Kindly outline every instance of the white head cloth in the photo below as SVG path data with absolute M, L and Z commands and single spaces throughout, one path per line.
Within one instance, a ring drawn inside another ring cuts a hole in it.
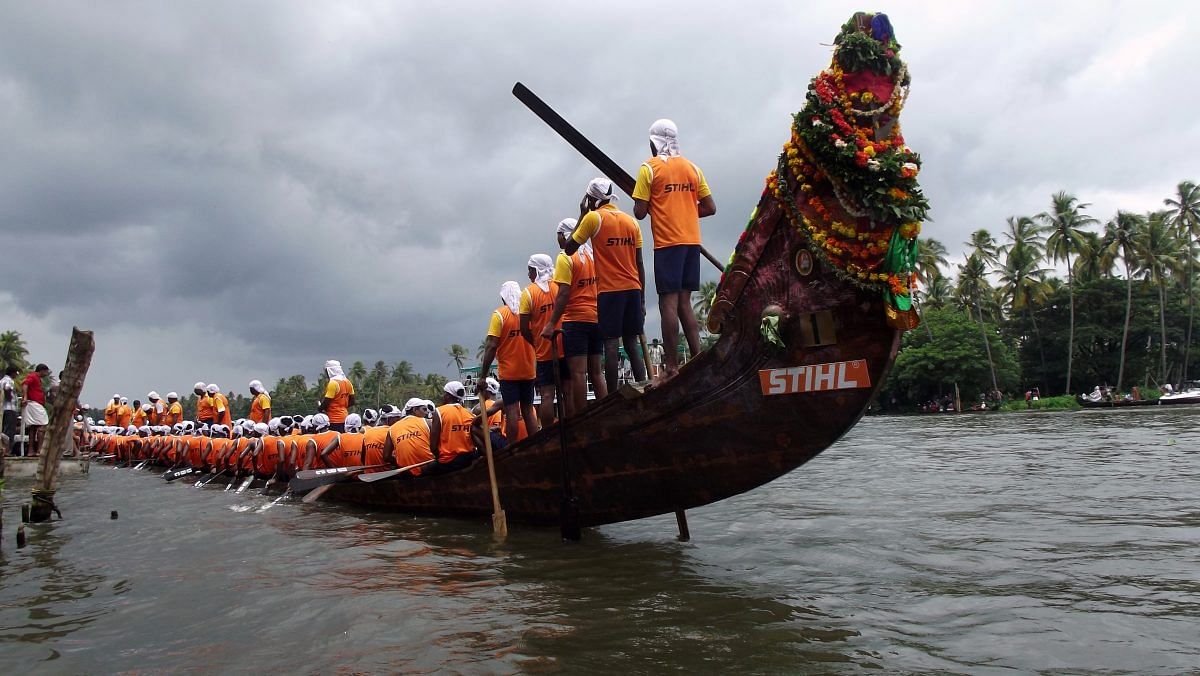
M 500 292 L 500 296 L 502 300 L 515 315 L 519 312 L 519 304 L 521 292 L 521 287 L 517 282 L 509 280 L 505 282 L 501 287 Z
M 650 140 L 657 152 L 657 155 L 665 161 L 680 155 L 677 138 L 677 128 L 674 122 L 668 119 L 659 119 L 652 124 L 649 131 Z
M 220 392 L 220 389 L 218 385 L 214 383 L 212 383 L 207 386 L 207 392 L 210 394 L 216 394 Z
M 193 390 L 198 390 L 205 391 L 206 389 L 206 384 L 202 382 L 197 382 L 194 386 Z
M 591 197 L 600 201 L 616 201 L 619 197 L 615 194 L 613 184 L 608 178 L 598 177 L 590 181 L 586 191 L 587 196 Z
M 549 292 L 549 282 L 553 274 L 554 265 L 552 260 L 548 255 L 539 253 L 531 256 L 528 261 L 528 266 L 535 270 L 535 275 L 534 283 L 538 285 L 543 291 Z
M 331 380 L 341 379 L 346 380 L 340 361 L 331 359 L 325 362 L 325 369 L 328 376 Z
M 425 406 L 425 401 L 419 398 L 410 398 L 406 403 L 404 407 L 404 414 L 411 414 L 411 411 L 415 408 Z
M 263 391 L 263 387 L 261 381 L 256 379 L 249 382 L 248 386 L 251 392 L 257 393 Z
M 575 229 L 578 223 L 577 219 L 573 218 L 567 218 L 560 221 L 557 227 L 557 233 L 564 235 L 566 237 L 570 237 L 572 233 Z M 592 255 L 592 248 L 591 241 L 589 240 L 583 244 L 578 249 L 590 258 Z
M 177 393 L 175 392 L 168 392 L 167 395 L 167 399 L 169 400 L 174 399 L 178 399 L 179 398 Z

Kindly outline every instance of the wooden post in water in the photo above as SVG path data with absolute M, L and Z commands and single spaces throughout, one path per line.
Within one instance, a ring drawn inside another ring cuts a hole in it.
M 679 533 L 678 537 L 679 541 L 686 542 L 690 540 L 690 533 L 684 509 L 675 511 Z
M 32 498 L 30 522 L 49 521 L 52 513 L 57 511 L 53 498 L 55 493 L 59 462 L 71 438 L 74 410 L 94 353 L 94 339 L 91 331 L 82 331 L 74 327 L 63 376 L 49 414 L 49 423 L 41 453 L 34 487 L 31 492 Z

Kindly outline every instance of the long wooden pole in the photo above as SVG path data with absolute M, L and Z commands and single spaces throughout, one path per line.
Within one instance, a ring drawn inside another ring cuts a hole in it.
M 519 82 L 514 85 L 512 93 L 518 99 L 596 167 L 625 193 L 631 196 L 636 183 L 633 177 L 609 157 L 523 84 Z M 719 270 L 724 271 L 725 266 L 702 245 L 699 251 Z
M 94 337 L 91 331 L 83 331 L 74 327 L 63 375 L 49 413 L 49 424 L 42 447 L 35 485 L 31 492 L 32 500 L 30 522 L 41 522 L 49 520 L 53 512 L 57 511 L 53 498 L 55 493 L 59 462 L 71 437 L 74 410 L 94 353 Z

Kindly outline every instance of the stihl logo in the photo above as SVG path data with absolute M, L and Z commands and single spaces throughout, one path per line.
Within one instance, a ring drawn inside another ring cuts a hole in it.
M 635 241 L 633 237 L 610 237 L 606 239 L 606 246 L 612 247 L 613 246 L 636 246 Z
M 695 188 L 694 184 L 689 182 L 690 183 L 668 184 L 664 185 L 664 192 L 668 193 L 688 191 L 689 192 L 695 192 Z
M 854 360 L 842 362 L 799 366 L 788 368 L 761 370 L 759 374 L 763 395 L 771 395 L 862 388 L 871 387 L 870 377 L 865 360 Z

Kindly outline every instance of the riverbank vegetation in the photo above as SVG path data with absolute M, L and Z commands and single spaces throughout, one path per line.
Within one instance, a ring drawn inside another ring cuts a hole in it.
M 1200 187 L 1184 180 L 1158 211 L 1141 214 L 1121 210 L 1104 222 L 1087 213 L 1090 205 L 1063 191 L 1053 195 L 1045 213 L 1009 217 L 996 238 L 987 228 L 974 231 L 967 242 L 963 262 L 952 266 L 945 245 L 935 239 L 922 239 L 917 298 L 923 311 L 923 326 L 905 334 L 897 361 L 878 401 L 884 409 L 910 410 L 926 402 L 954 396 L 956 384 L 965 408 L 998 390 L 1023 409 L 1025 391 L 1041 392 L 1040 408 L 1058 406 L 1045 396 L 1073 395 L 1103 384 L 1125 393 L 1134 385 L 1147 392 L 1169 382 L 1178 386 L 1196 376 L 1195 312 L 1200 250 Z

